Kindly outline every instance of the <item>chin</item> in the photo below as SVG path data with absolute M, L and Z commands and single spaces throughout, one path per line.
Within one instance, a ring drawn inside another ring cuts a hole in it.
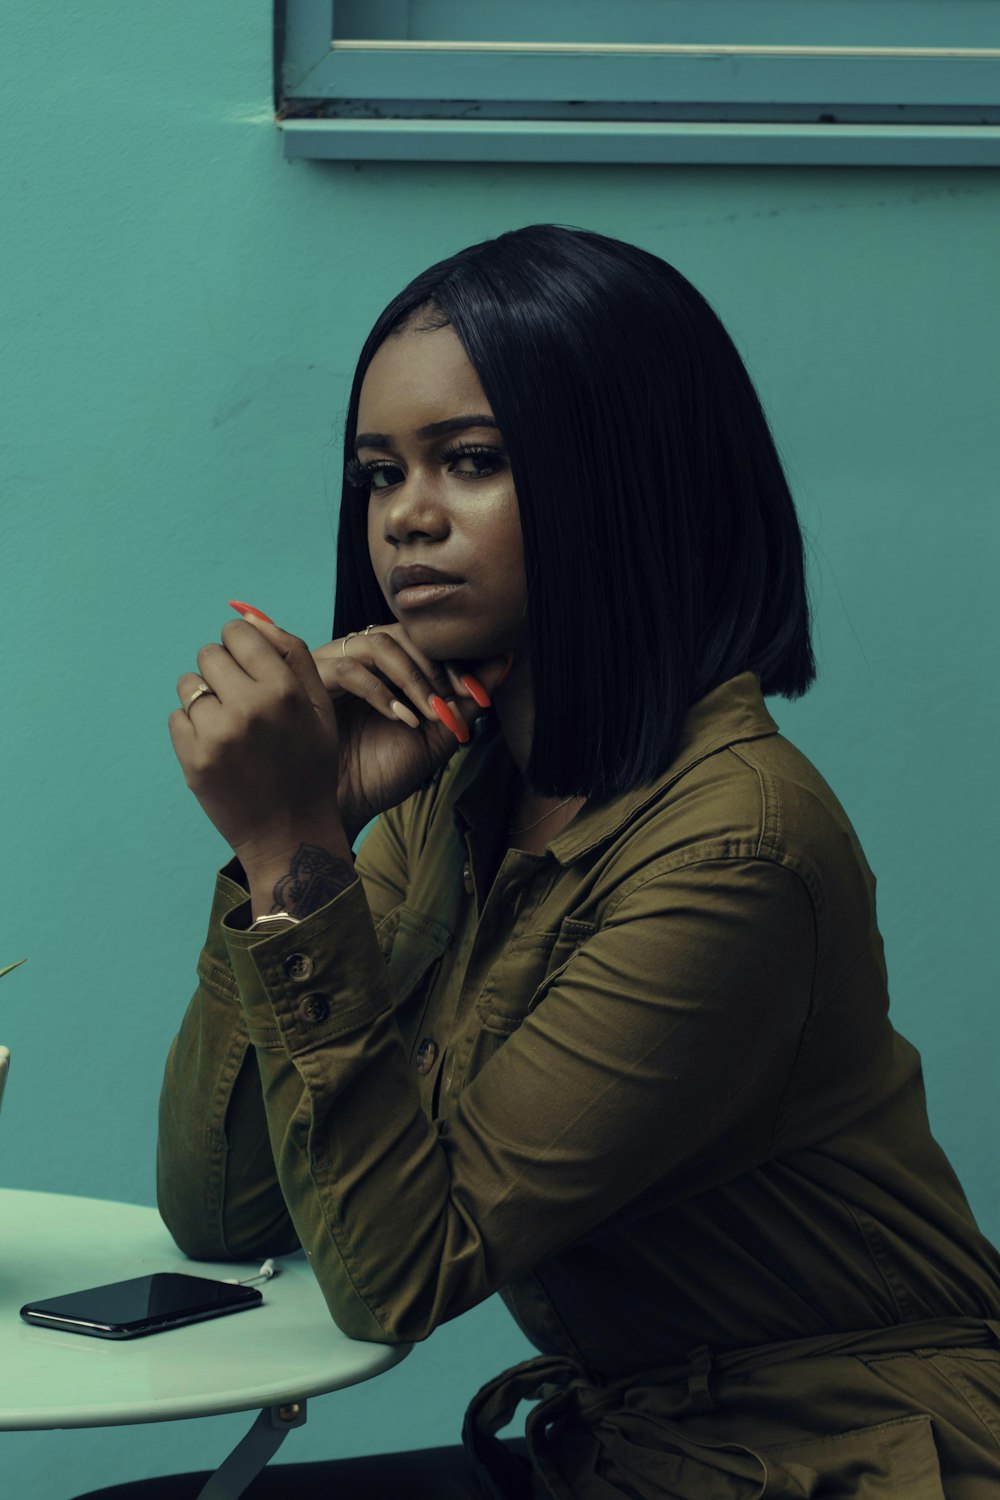
M 515 647 L 511 632 L 486 628 L 470 629 L 468 625 L 443 619 L 434 620 L 413 618 L 409 621 L 402 621 L 415 644 L 436 660 L 482 660 L 504 654 Z

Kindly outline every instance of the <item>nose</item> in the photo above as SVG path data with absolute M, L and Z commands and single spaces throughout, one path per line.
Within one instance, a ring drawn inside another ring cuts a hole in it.
M 445 508 L 435 496 L 430 485 L 416 474 L 412 474 L 385 503 L 383 515 L 383 534 L 387 542 L 398 547 L 421 538 L 440 540 L 448 535 L 449 523 Z

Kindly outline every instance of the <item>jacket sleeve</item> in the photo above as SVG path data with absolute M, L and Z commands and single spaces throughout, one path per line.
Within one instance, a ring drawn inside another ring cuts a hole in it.
M 809 1011 L 816 946 L 811 898 L 795 873 L 764 858 L 701 861 L 630 885 L 603 923 L 560 970 L 523 1022 L 460 1094 L 448 1119 L 432 1121 L 425 1115 L 394 1014 L 388 979 L 362 885 L 358 881 L 294 930 L 258 939 L 241 930 L 241 909 L 230 912 L 222 923 L 251 1040 L 258 1051 L 272 1152 L 289 1211 L 337 1326 L 356 1339 L 390 1343 L 418 1341 L 540 1262 L 588 1235 L 655 1183 L 682 1198 L 766 1160 L 781 1099 Z M 313 959 L 308 992 L 285 976 L 285 960 L 297 950 Z
M 156 1165 L 157 1201 L 161 1217 L 181 1251 L 194 1258 L 222 1260 L 287 1253 L 299 1246 L 298 1236 L 286 1206 L 270 1146 L 257 1054 L 249 1039 L 246 1022 L 221 925 L 225 915 L 249 902 L 245 876 L 235 858 L 218 873 L 206 940 L 197 965 L 198 984 L 168 1054 L 160 1096 Z M 355 866 L 365 884 L 372 913 L 383 915 L 405 896 L 407 874 L 404 833 L 398 808 L 382 816 L 364 839 Z

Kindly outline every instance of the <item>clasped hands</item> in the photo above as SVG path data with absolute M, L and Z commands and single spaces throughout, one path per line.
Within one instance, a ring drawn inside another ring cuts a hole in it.
M 371 818 L 411 794 L 454 754 L 460 740 L 431 707 L 431 698 L 448 701 L 461 734 L 484 710 L 481 701 L 508 675 L 509 655 L 472 663 L 437 663 L 418 650 L 398 622 L 349 638 L 349 652 L 338 639 L 311 652 L 305 642 L 261 618 L 247 617 L 225 623 L 221 642 L 207 643 L 197 654 L 198 673 L 183 673 L 176 686 L 181 705 L 168 718 L 171 739 L 187 785 L 247 871 L 270 869 L 302 845 L 338 836 L 351 843 Z M 203 681 L 212 691 L 189 702 Z M 472 671 L 475 696 L 466 683 Z

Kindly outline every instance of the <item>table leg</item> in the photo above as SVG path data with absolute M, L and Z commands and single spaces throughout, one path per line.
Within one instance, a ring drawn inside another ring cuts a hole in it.
M 248 1432 L 207 1482 L 198 1495 L 197 1500 L 238 1500 L 252 1480 L 259 1474 L 280 1446 L 289 1430 L 304 1424 L 307 1417 L 307 1402 L 302 1400 L 262 1409 Z

